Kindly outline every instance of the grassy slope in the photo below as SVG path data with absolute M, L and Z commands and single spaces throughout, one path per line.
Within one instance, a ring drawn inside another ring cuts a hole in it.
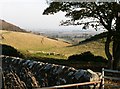
M 76 46 L 71 46 L 70 48 L 70 44 L 65 43 L 61 41 L 58 41 L 41 36 L 37 35 L 36 35 L 29 33 L 16 32 L 6 31 L 2 31 L 2 35 L 4 38 L 2 41 L 2 43 L 11 45 L 12 46 L 16 48 L 21 51 L 25 52 L 32 51 L 41 51 L 50 52 L 54 52 L 66 55 L 67 56 L 74 54 L 83 52 L 88 51 L 90 51 L 96 55 L 104 56 L 105 58 L 104 47 L 104 43 L 103 43 L 100 41 L 94 41 L 83 44 Z
M 52 50 L 50 49 L 55 49 L 59 48 L 60 49 L 62 47 L 70 45 L 61 41 L 58 41 L 54 40 L 41 36 L 36 35 L 29 33 L 16 32 L 6 31 L 2 31 L 2 35 L 4 38 L 3 40 L 2 38 L 2 43 L 11 45 L 12 46 L 22 51 L 48 51 L 48 52 Z

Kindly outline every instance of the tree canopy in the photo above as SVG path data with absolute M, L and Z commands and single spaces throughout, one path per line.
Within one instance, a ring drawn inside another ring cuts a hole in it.
M 54 2 L 50 3 L 49 7 L 44 10 L 43 15 L 47 15 L 51 14 L 55 15 L 54 14 L 60 11 L 65 12 L 66 12 L 65 17 L 71 18 L 69 19 L 71 20 L 61 21 L 61 25 L 66 25 L 64 26 L 73 25 L 84 25 L 83 28 L 85 28 L 85 29 L 91 26 L 97 30 L 98 27 L 101 26 L 108 31 L 108 34 L 106 39 L 105 48 L 105 52 L 107 57 L 109 61 L 109 64 L 111 68 L 114 67 L 115 69 L 118 68 L 119 63 L 120 59 L 120 27 L 120 15 L 119 17 L 120 11 L 120 3 L 116 2 Z M 113 47 L 112 54 L 111 54 L 109 49 L 111 40 L 112 42 L 113 40 Z M 84 21 L 83 19 L 90 19 Z

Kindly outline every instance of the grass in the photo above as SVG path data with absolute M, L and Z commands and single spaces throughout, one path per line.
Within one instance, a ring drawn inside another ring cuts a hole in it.
M 51 49 L 57 49 L 55 48 L 60 49 L 62 48 L 60 47 L 64 47 L 70 45 L 61 41 L 58 41 L 50 39 L 46 37 L 41 36 L 29 33 L 16 32 L 8 31 L 2 31 L 2 35 L 4 38 L 3 40 L 2 38 L 2 43 L 5 44 L 6 44 L 10 45 L 23 52 L 27 52 L 32 50 L 33 51 L 44 51 L 48 52 L 46 51 L 51 51 Z
M 90 51 L 95 55 L 97 56 L 101 56 L 106 57 L 105 55 L 104 48 L 104 44 L 103 42 L 99 40 L 100 41 L 93 41 L 86 43 L 75 46 L 70 46 L 72 45 L 64 42 L 51 39 L 49 39 L 49 38 L 38 35 L 37 35 L 30 33 L 15 32 L 9 31 L 2 31 L 0 30 L 2 33 L 2 37 L 3 35 L 4 39 L 2 39 L 2 43 L 5 44 L 6 44 L 10 45 L 14 47 L 20 51 L 25 54 L 31 54 L 33 56 L 43 56 L 52 58 L 56 57 L 57 58 L 58 56 L 58 60 L 60 58 L 66 59 L 69 56 L 75 54 L 79 54 L 83 52 Z M 62 55 L 63 55 L 65 56 L 52 55 L 48 55 L 41 53 L 43 54 L 39 53 L 35 53 L 38 51 L 49 52 L 53 52 L 58 53 Z M 32 54 L 30 53 L 32 50 Z
M 51 55 L 53 54 L 49 55 L 45 53 L 32 53 L 28 56 L 32 57 L 36 57 L 49 58 L 60 59 L 62 59 L 66 60 L 68 58 L 66 56 L 62 55 Z

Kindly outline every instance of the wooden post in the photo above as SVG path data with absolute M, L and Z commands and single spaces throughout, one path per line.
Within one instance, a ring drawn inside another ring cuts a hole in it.
M 104 89 L 104 68 L 102 68 L 102 89 Z

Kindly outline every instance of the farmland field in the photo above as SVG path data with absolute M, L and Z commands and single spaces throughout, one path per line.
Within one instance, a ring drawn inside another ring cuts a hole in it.
M 46 56 L 46 53 L 54 53 L 62 55 L 62 56 L 59 57 L 62 58 L 66 58 L 71 55 L 74 54 L 79 54 L 83 52 L 90 51 L 95 55 L 97 55 L 105 57 L 104 48 L 104 44 L 101 40 L 88 42 L 88 43 L 81 44 L 76 46 L 72 46 L 72 44 L 64 43 L 66 42 L 54 40 L 43 36 L 37 35 L 30 33 L 17 32 L 9 31 L 4 31 L 0 30 L 1 34 L 2 33 L 1 37 L 2 41 L 2 44 L 6 44 L 10 45 L 14 47 L 20 51 L 26 54 L 39 55 L 39 54 L 43 56 L 43 54 L 44 52 Z M 48 55 L 47 57 L 49 57 Z

